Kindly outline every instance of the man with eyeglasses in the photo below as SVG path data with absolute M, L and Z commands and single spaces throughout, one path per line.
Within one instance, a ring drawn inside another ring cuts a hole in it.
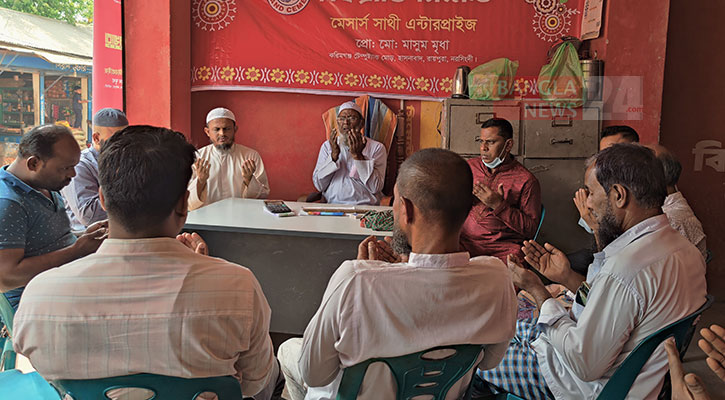
M 345 204 L 368 204 L 375 205 L 379 204 L 384 183 L 387 158 L 387 152 L 383 144 L 365 136 L 363 132 L 365 122 L 362 110 L 354 101 L 348 101 L 339 107 L 337 118 L 337 124 L 340 130 L 333 129 L 328 140 L 322 144 L 315 169 L 313 173 L 313 182 L 316 189 L 320 191 L 328 203 Z

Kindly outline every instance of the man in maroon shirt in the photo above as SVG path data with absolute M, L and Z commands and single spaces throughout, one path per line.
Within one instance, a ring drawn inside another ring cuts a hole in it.
M 536 231 L 541 215 L 541 190 L 538 180 L 510 154 L 513 144 L 513 127 L 506 119 L 493 118 L 483 122 L 480 139 L 480 149 L 481 157 L 468 160 L 473 173 L 475 203 L 464 224 L 461 236 L 461 246 L 473 256 L 486 255 L 498 257 L 505 261 L 508 254 L 521 254 L 521 247 L 524 240 L 532 239 Z

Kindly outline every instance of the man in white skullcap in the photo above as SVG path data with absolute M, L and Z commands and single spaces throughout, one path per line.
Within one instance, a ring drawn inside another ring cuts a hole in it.
M 328 203 L 347 204 L 379 204 L 384 183 L 387 158 L 387 152 L 383 144 L 372 139 L 364 136 L 364 131 L 365 122 L 362 110 L 353 100 L 341 105 L 338 110 L 337 123 L 339 130 L 333 129 L 328 140 L 323 143 L 319 152 L 317 163 L 313 175 L 313 182 L 315 186 L 322 194 Z
M 80 161 L 75 167 L 76 176 L 72 179 L 71 183 L 62 189 L 61 193 L 66 201 L 66 211 L 71 222 L 71 227 L 74 232 L 82 232 L 93 223 L 107 219 L 106 211 L 101 207 L 98 191 L 99 186 L 98 173 L 98 158 L 101 147 L 109 138 L 129 125 L 126 115 L 120 110 L 112 108 L 103 108 L 94 115 L 93 121 L 92 146 L 82 151 Z
M 219 107 L 212 110 L 208 113 L 204 130 L 212 143 L 198 150 L 193 175 L 188 188 L 190 193 L 189 202 L 189 209 L 193 210 L 212 203 L 228 198 L 267 198 L 270 190 L 263 162 L 258 152 L 253 149 L 234 142 L 235 133 L 238 129 L 235 116 L 229 109 Z

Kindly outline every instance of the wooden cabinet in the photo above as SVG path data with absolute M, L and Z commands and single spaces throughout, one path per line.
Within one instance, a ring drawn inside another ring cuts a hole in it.
M 586 233 L 578 224 L 579 214 L 572 200 L 577 189 L 583 186 L 585 160 L 597 152 L 601 122 L 601 103 L 590 103 L 585 107 L 573 109 L 560 109 L 538 102 L 518 101 L 503 101 L 497 102 L 460 99 L 445 99 L 443 109 L 443 132 L 442 147 L 458 153 L 467 158 L 480 156 L 479 145 L 474 140 L 480 135 L 481 125 L 486 119 L 493 117 L 504 118 L 510 121 L 514 130 L 514 147 L 512 152 L 522 164 L 536 176 L 542 188 L 542 201 L 546 209 L 546 214 L 539 237 L 539 243 L 550 242 L 566 253 L 591 246 L 592 236 Z

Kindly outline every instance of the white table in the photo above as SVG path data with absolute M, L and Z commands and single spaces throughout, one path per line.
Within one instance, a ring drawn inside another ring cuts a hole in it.
M 207 241 L 211 255 L 237 263 L 251 269 L 259 281 L 272 309 L 270 332 L 300 335 L 319 306 L 324 291 L 331 275 L 343 261 L 356 258 L 358 243 L 369 235 L 389 236 L 392 232 L 377 232 L 361 227 L 359 220 L 346 216 L 308 216 L 276 217 L 263 210 L 263 200 L 233 198 L 220 201 L 189 213 L 184 230 L 197 232 Z M 302 207 L 350 207 L 342 205 L 312 203 L 284 202 L 294 211 L 299 213 Z M 391 207 L 371 206 L 355 206 L 364 209 L 387 210 Z

